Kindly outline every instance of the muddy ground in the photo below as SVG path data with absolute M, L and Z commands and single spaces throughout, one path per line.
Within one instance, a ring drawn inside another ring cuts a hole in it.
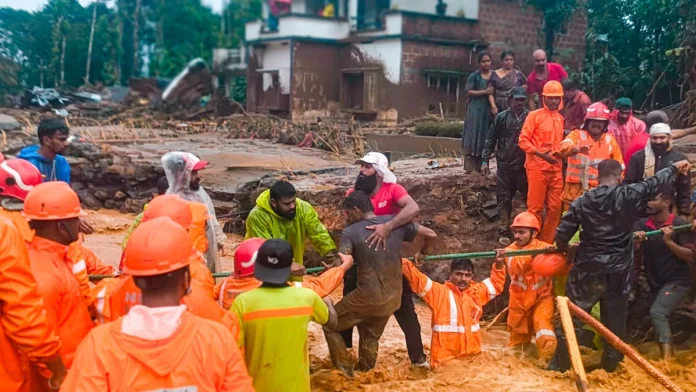
M 472 357 L 453 362 L 434 372 L 413 368 L 409 364 L 403 335 L 393 317 L 389 322 L 380 341 L 380 353 L 376 368 L 368 373 L 357 373 L 355 380 L 349 380 L 332 368 L 323 334 L 320 327 L 315 324 L 310 324 L 310 355 L 312 374 L 311 379 L 313 391 L 351 391 L 355 390 L 376 391 L 390 390 L 403 392 L 448 391 L 490 392 L 491 391 L 548 392 L 575 391 L 572 375 L 545 371 L 537 363 L 534 353 L 517 353 L 504 348 L 509 336 L 502 325 L 482 327 L 483 353 Z M 134 216 L 111 211 L 91 211 L 88 219 L 98 232 L 87 237 L 86 243 L 107 263 L 116 266 L 121 253 L 120 245 L 125 229 Z M 610 375 L 600 369 L 589 374 L 590 387 L 595 391 L 640 392 L 650 392 L 661 390 L 660 386 L 627 359 L 617 373 Z M 646 343 L 640 346 L 641 352 L 655 365 L 686 391 L 696 390 L 696 341 L 691 341 L 681 345 L 676 363 L 667 364 L 657 360 L 659 352 L 655 343 Z M 430 312 L 423 302 L 415 301 L 427 353 L 431 340 Z M 223 271 L 232 271 L 232 251 L 242 239 L 238 234 L 228 234 L 228 253 L 223 259 Z M 586 365 L 599 362 L 599 353 L 585 352 Z M 336 302 L 341 296 L 340 288 L 331 295 Z M 357 348 L 357 333 L 354 338 Z

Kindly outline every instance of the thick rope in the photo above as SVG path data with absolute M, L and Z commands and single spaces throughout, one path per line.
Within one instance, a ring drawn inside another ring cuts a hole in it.
M 446 260 L 450 260 L 462 258 L 475 259 L 492 258 L 496 258 L 496 251 L 487 251 L 483 252 L 475 252 L 435 255 L 424 256 L 424 261 Z M 555 248 L 524 250 L 515 250 L 506 252 L 506 256 L 517 256 L 534 255 L 560 252 Z M 691 230 L 692 226 L 691 224 L 680 225 L 673 228 L 674 232 L 683 232 Z M 307 274 L 312 274 L 324 271 L 325 267 L 314 267 L 305 269 Z M 89 275 L 89 280 L 100 280 L 106 278 L 112 278 L 116 275 Z M 663 235 L 662 230 L 653 230 L 645 233 L 647 238 Z M 233 274 L 227 271 L 222 273 L 214 273 L 211 275 L 215 278 L 229 277 Z

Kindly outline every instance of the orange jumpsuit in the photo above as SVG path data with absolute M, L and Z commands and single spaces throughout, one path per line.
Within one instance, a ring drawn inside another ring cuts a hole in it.
M 483 313 L 482 307 L 502 292 L 504 288 L 506 275 L 504 267 L 499 269 L 493 266 L 490 277 L 481 282 L 473 283 L 463 292 L 449 281 L 442 284 L 433 281 L 418 270 L 416 266 L 406 259 L 402 259 L 402 269 L 404 276 L 409 282 L 413 291 L 423 299 L 432 311 L 431 368 L 437 368 L 449 360 L 479 353 L 481 349 L 481 342 L 479 321 Z
M 31 391 L 29 375 L 25 366 L 26 360 L 36 364 L 52 360 L 59 355 L 60 345 L 58 337 L 47 321 L 43 300 L 37 291 L 36 282 L 31 271 L 25 243 L 19 232 L 9 220 L 0 217 L 0 389 L 10 391 Z
M 553 242 L 556 228 L 560 222 L 562 209 L 561 194 L 563 189 L 562 166 L 561 159 L 556 155 L 557 163 L 552 164 L 535 155 L 536 152 L 552 154 L 558 153 L 564 134 L 564 119 L 558 111 L 551 111 L 545 106 L 529 113 L 522 128 L 519 138 L 519 146 L 526 154 L 525 168 L 527 173 L 528 187 L 527 203 L 528 211 L 536 215 L 540 222 L 542 222 L 542 213 L 546 204 L 546 215 L 538 239 L 549 242 Z
M 533 256 L 511 256 L 506 258 L 506 262 L 511 279 L 509 290 L 509 304 L 507 321 L 510 334 L 509 346 L 515 346 L 531 342 L 534 336 L 539 353 L 540 359 L 548 361 L 554 354 L 557 343 L 552 321 L 554 313 L 553 290 L 552 280 L 538 276 L 532 270 L 532 262 Z M 530 243 L 523 247 L 519 247 L 514 243 L 506 248 L 507 251 L 527 249 L 541 249 L 551 247 L 551 245 L 534 238 Z
M 27 220 L 23 215 L 21 211 L 11 211 L 0 207 L 0 217 L 3 217 L 13 222 L 15 226 L 19 231 L 24 241 L 29 242 L 33 239 L 34 231 L 31 229 Z
M 69 373 L 61 389 L 68 392 L 117 391 L 186 391 L 190 390 L 209 391 L 253 391 L 252 383 L 235 339 L 220 325 L 185 312 L 181 317 L 181 323 L 174 335 L 167 339 L 152 341 L 124 334 L 121 330 L 122 319 L 96 328 L 89 335 L 79 349 L 75 361 L 75 370 Z
M 625 167 L 620 148 L 617 141 L 611 134 L 607 133 L 602 134 L 597 142 L 592 138 L 587 131 L 580 129 L 576 129 L 571 132 L 562 142 L 560 146 L 560 153 L 563 157 L 567 157 L 568 165 L 563 193 L 561 197 L 563 202 L 563 211 L 567 211 L 573 201 L 589 190 L 595 188 L 598 184 L 598 171 L 597 166 L 602 160 L 609 159 L 613 159 L 618 161 L 624 170 Z M 588 146 L 589 150 L 588 154 L 577 153 L 573 155 L 571 151 L 573 147 L 579 148 L 584 146 Z
M 76 348 L 93 327 L 93 323 L 88 312 L 81 299 L 79 284 L 70 270 L 65 259 L 68 247 L 64 245 L 36 236 L 28 245 L 28 252 L 32 271 L 36 279 L 38 291 L 43 299 L 49 325 L 57 331 L 62 344 L 60 352 L 66 367 L 70 369 Z
M 135 284 L 131 276 L 127 275 L 122 275 L 116 278 L 102 280 L 93 290 L 96 299 L 97 319 L 99 324 L 109 323 L 127 314 L 132 306 L 141 304 L 141 291 Z M 233 315 L 221 308 L 203 288 L 201 282 L 191 279 L 191 292 L 181 300 L 186 305 L 188 311 L 200 317 L 222 323 L 232 334 L 236 339 L 239 335 L 239 326 L 236 319 Z
M 261 286 L 261 282 L 255 279 L 254 276 L 238 277 L 231 276 L 225 279 L 219 284 L 215 286 L 214 297 L 222 308 L 228 310 L 230 309 L 235 298 L 240 294 L 251 290 Z M 313 276 L 305 276 L 302 282 L 292 282 L 313 291 L 321 297 L 325 297 L 332 293 L 342 282 L 344 275 L 344 270 L 341 268 L 332 268 L 317 277 Z
M 66 260 L 68 265 L 79 284 L 80 291 L 84 302 L 88 307 L 92 308 L 94 301 L 92 290 L 89 279 L 89 275 L 94 274 L 110 275 L 115 273 L 115 268 L 105 264 L 95 255 L 93 251 L 84 245 L 84 236 L 80 234 L 78 240 L 69 245 Z

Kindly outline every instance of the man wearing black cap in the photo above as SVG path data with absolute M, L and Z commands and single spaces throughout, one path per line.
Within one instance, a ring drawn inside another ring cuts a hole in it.
M 494 151 L 497 164 L 496 183 L 496 194 L 500 219 L 500 227 L 499 232 L 501 245 L 510 245 L 510 237 L 509 227 L 512 215 L 512 200 L 517 191 L 526 198 L 528 187 L 526 173 L 524 165 L 525 161 L 525 153 L 519 148 L 518 143 L 520 132 L 529 112 L 526 107 L 526 90 L 522 87 L 516 87 L 511 90 L 509 99 L 511 100 L 510 107 L 497 115 L 491 125 L 486 143 L 484 148 L 482 170 L 483 174 L 490 174 L 488 160 Z
M 255 278 L 264 283 L 258 288 L 241 294 L 234 300 L 233 311 L 237 316 L 240 326 L 240 346 L 244 348 L 245 360 L 248 370 L 254 381 L 254 390 L 259 391 L 310 391 L 310 384 L 308 348 L 308 325 L 310 321 L 324 325 L 329 328 L 335 327 L 337 318 L 332 300 L 328 297 L 323 300 L 315 293 L 309 289 L 288 285 L 293 261 L 293 249 L 289 243 L 280 239 L 268 239 L 259 249 L 255 259 L 254 270 Z

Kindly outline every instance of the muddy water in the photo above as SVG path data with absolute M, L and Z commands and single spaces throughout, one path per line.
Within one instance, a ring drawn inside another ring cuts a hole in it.
M 405 392 L 448 391 L 487 392 L 495 391 L 544 392 L 575 391 L 572 375 L 544 371 L 532 353 L 513 352 L 505 348 L 508 336 L 503 327 L 497 325 L 490 328 L 482 327 L 483 353 L 472 357 L 455 361 L 433 372 L 412 368 L 409 363 L 403 335 L 396 321 L 391 318 L 380 341 L 380 353 L 376 368 L 369 372 L 356 374 L 355 379 L 350 380 L 332 368 L 323 334 L 319 325 L 311 324 L 309 336 L 313 391 L 351 391 L 355 390 Z M 104 261 L 117 266 L 121 251 L 120 245 L 125 229 L 134 217 L 109 211 L 91 212 L 88 218 L 98 232 L 87 237 L 86 242 Z M 651 392 L 663 390 L 661 386 L 626 358 L 618 372 L 611 374 L 598 370 L 588 374 L 591 391 Z M 666 374 L 685 391 L 696 391 L 696 342 L 690 342 L 692 349 L 681 348 L 677 361 L 669 364 L 658 361 L 659 352 L 654 342 L 645 344 L 638 348 L 655 366 Z M 422 329 L 423 339 L 428 352 L 431 335 L 429 310 L 422 302 L 416 302 L 416 309 Z M 231 271 L 233 264 L 232 254 L 242 237 L 229 235 L 223 265 L 223 271 Z M 599 353 L 586 353 L 585 365 L 599 362 Z M 340 300 L 340 289 L 331 295 L 335 301 Z M 354 333 L 354 347 L 358 348 L 358 337 Z

